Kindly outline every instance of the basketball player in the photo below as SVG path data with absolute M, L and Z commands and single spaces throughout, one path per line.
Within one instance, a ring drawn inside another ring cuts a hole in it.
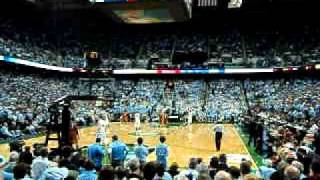
M 88 146 L 88 159 L 94 163 L 96 168 L 100 170 L 103 165 L 103 159 L 105 155 L 105 150 L 103 146 L 101 144 L 101 139 L 97 138 L 95 143 Z
M 98 120 L 97 124 L 96 133 L 96 138 L 99 138 L 101 141 L 101 143 L 106 143 L 107 129 L 107 125 L 106 120 L 102 119 L 104 118 L 98 117 L 97 122 Z
M 141 129 L 141 122 L 140 113 L 136 112 L 138 113 L 135 113 L 135 121 L 134 125 L 136 133 L 138 133 Z
M 187 125 L 191 125 L 192 123 L 192 109 L 190 106 L 188 109 L 188 118 Z
M 163 110 L 160 110 L 159 120 L 160 124 L 159 122 L 160 126 L 163 124 L 164 115 Z
M 112 141 L 109 145 L 109 152 L 111 161 L 111 165 L 115 168 L 115 167 L 119 166 L 123 167 L 124 163 L 124 162 L 129 151 L 128 147 L 123 142 L 119 140 L 117 135 L 113 135 L 112 137 Z
M 108 128 L 109 130 L 110 124 L 110 116 L 109 112 L 105 111 L 104 112 L 103 114 L 106 126 L 106 128 Z
M 165 144 L 166 139 L 165 136 L 160 136 L 160 144 L 157 145 L 155 150 L 156 152 L 156 158 L 157 162 L 163 166 L 164 166 L 165 170 L 167 168 L 169 152 L 169 149 L 167 144 Z
M 92 122 L 97 123 L 96 112 L 96 110 L 91 110 L 89 114 L 89 115 L 91 118 Z
M 126 123 L 129 122 L 129 113 L 126 111 L 124 111 L 120 118 L 120 122 L 122 123 L 122 122 Z
M 79 145 L 78 143 L 80 138 L 80 134 L 77 126 L 76 123 L 75 123 L 71 121 L 71 125 L 69 129 L 69 137 L 68 137 L 70 145 L 72 146 L 75 145 L 77 150 L 78 148 L 79 150 Z
M 149 149 L 143 144 L 143 138 L 141 137 L 140 136 L 137 140 L 137 144 L 134 148 L 134 151 L 136 156 L 139 160 L 142 165 L 144 165 L 146 162 L 147 157 L 149 153 Z
M 223 133 L 223 126 L 220 122 L 219 120 L 218 122 L 214 127 L 215 138 L 215 142 L 216 150 L 219 151 L 220 151 L 221 145 L 221 141 Z
M 160 115 L 160 125 L 166 125 L 168 121 L 168 116 L 166 112 L 167 110 L 165 107 L 161 110 Z

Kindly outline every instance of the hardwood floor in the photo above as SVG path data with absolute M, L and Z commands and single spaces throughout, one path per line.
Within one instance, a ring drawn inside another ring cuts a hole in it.
M 176 162 L 182 167 L 186 167 L 190 158 L 193 157 L 201 157 L 207 163 L 212 155 L 218 155 L 222 153 L 227 154 L 229 164 L 238 166 L 242 158 L 253 160 L 252 159 L 234 126 L 230 124 L 225 124 L 224 133 L 222 141 L 222 147 L 220 152 L 215 152 L 212 124 L 193 124 L 189 126 L 175 126 L 167 128 L 153 128 L 146 124 L 142 124 L 142 130 L 140 134 L 144 139 L 144 143 L 150 147 L 156 146 L 159 142 L 159 135 L 165 135 L 167 139 L 167 143 L 169 146 L 169 163 Z M 124 124 L 116 123 L 112 123 L 108 135 L 107 141 L 110 142 L 111 137 L 113 134 L 117 134 L 121 140 L 127 144 L 135 144 L 136 140 L 139 135 L 136 135 L 134 131 L 134 127 L 132 123 Z M 94 142 L 95 142 L 95 127 L 88 127 L 80 130 L 80 134 L 81 138 L 80 142 L 80 146 L 86 146 Z M 35 143 L 44 143 L 44 137 L 39 137 L 27 140 L 26 139 L 26 144 L 31 146 Z M 9 153 L 9 149 L 8 144 L 0 145 L 0 154 L 4 155 L 7 157 Z M 150 160 L 155 160 L 155 153 L 151 153 L 148 158 Z M 56 143 L 49 143 L 49 147 L 55 147 Z

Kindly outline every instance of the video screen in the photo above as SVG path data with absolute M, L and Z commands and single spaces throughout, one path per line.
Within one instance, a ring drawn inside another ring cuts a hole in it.
M 168 9 L 166 9 L 162 8 L 164 9 L 159 9 L 131 10 L 114 10 L 114 13 L 119 17 L 126 23 L 142 24 L 153 23 L 159 23 L 174 22 L 174 20 L 171 15 Z
M 119 3 L 128 2 L 136 2 L 136 0 L 89 0 L 90 2 L 95 3 L 101 2 L 112 3 L 118 3 L 121 2 Z

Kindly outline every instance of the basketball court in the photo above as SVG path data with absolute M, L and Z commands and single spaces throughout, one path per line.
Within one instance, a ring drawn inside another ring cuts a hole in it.
M 149 124 L 142 124 L 142 129 L 140 133 L 136 134 L 133 123 L 111 123 L 110 130 L 107 135 L 108 135 L 107 141 L 111 142 L 111 136 L 115 134 L 118 135 L 120 140 L 127 144 L 135 144 L 138 136 L 143 136 L 145 145 L 151 147 L 155 147 L 159 142 L 160 135 L 166 136 L 167 140 L 166 142 L 169 146 L 169 164 L 176 161 L 180 167 L 187 167 L 188 161 L 191 157 L 202 158 L 204 162 L 208 162 L 213 155 L 226 154 L 228 159 L 228 164 L 238 166 L 243 158 L 253 161 L 245 145 L 234 126 L 230 124 L 224 124 L 224 134 L 222 140 L 221 152 L 217 152 L 214 147 L 213 126 L 212 124 L 193 124 L 189 126 L 181 126 L 153 127 Z M 86 146 L 95 142 L 96 132 L 96 126 L 91 127 L 80 129 L 80 147 Z M 35 143 L 44 143 L 45 137 L 43 136 L 27 140 L 25 144 L 31 146 Z M 9 148 L 8 144 L 2 144 L 0 147 L 0 153 L 7 157 L 9 153 Z M 155 153 L 151 153 L 148 158 L 148 160 L 155 160 Z M 49 147 L 56 147 L 55 142 L 49 142 Z

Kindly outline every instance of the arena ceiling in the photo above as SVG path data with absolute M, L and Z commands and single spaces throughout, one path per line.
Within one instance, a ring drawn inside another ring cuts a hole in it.
M 213 0 L 213 2 L 216 2 L 212 5 L 222 4 L 226 2 L 229 3 L 240 3 L 246 6 L 264 6 L 269 4 L 270 5 L 279 6 L 279 5 L 283 6 L 284 5 L 289 7 L 291 6 L 295 6 L 303 4 L 305 5 L 317 3 L 317 0 L 307 0 L 309 1 L 303 0 Z M 61 4 L 61 3 L 69 5 L 73 5 L 76 7 L 78 7 L 80 5 L 85 5 L 89 3 L 89 0 L 26 0 L 24 1 L 32 2 L 38 4 L 52 4 L 50 5 L 57 4 Z M 197 0 L 192 0 L 195 1 L 196 1 Z M 195 2 L 193 3 L 196 4 Z
M 298 16 L 305 16 L 305 14 L 310 14 L 309 17 L 315 17 L 319 15 L 319 11 L 318 8 L 320 4 L 320 0 L 241 0 L 222 0 L 192 0 L 193 2 L 192 15 L 195 20 L 202 19 L 207 19 L 211 20 L 213 18 L 217 19 L 217 17 L 220 18 L 217 13 L 217 4 L 224 5 L 229 3 L 234 4 L 241 2 L 241 8 L 231 8 L 230 11 L 238 11 L 245 12 L 250 14 L 249 17 L 253 14 L 276 14 L 279 16 L 288 16 L 285 18 L 290 19 L 291 15 Z M 31 2 L 41 8 L 42 7 L 46 9 L 75 10 L 88 9 L 95 10 L 91 3 L 87 0 L 6 0 L 1 3 L 8 1 L 17 1 Z M 214 6 L 198 6 L 199 1 L 209 2 Z

